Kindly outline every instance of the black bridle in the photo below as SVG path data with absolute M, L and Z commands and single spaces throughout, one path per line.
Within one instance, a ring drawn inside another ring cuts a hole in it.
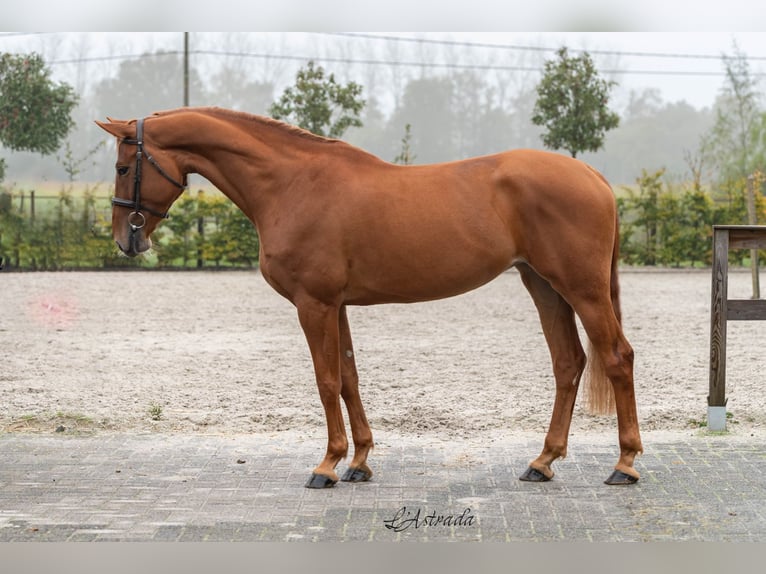
M 143 138 L 144 118 L 137 120 L 136 129 L 136 139 L 124 138 L 121 143 L 137 146 L 136 163 L 134 175 L 134 191 L 132 200 L 113 197 L 111 201 L 113 206 L 124 207 L 134 210 L 128 215 L 128 222 L 133 232 L 145 226 L 146 219 L 142 212 L 143 211 L 160 218 L 167 219 L 169 216 L 167 212 L 160 212 L 141 204 L 142 159 L 145 155 L 147 160 L 163 177 L 182 190 L 186 189 L 186 184 L 177 181 L 165 171 L 149 153 L 145 152 Z

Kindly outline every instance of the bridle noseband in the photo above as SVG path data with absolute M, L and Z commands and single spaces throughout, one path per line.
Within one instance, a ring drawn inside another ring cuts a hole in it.
M 128 222 L 133 232 L 144 227 L 146 219 L 142 211 L 166 220 L 169 216 L 167 212 L 159 212 L 141 204 L 141 193 L 142 159 L 144 155 L 149 162 L 163 177 L 182 190 L 186 189 L 186 184 L 177 181 L 165 171 L 151 155 L 144 151 L 143 133 L 144 123 L 144 118 L 137 120 L 136 129 L 136 139 L 124 138 L 121 143 L 137 146 L 134 182 L 134 191 L 132 200 L 113 197 L 111 201 L 113 206 L 125 207 L 133 210 L 128 217 Z

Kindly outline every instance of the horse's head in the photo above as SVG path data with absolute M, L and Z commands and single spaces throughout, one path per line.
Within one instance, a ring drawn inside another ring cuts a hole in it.
M 162 219 L 167 218 L 167 210 L 186 188 L 186 175 L 172 154 L 158 144 L 155 138 L 147 138 L 144 128 L 144 120 L 119 121 L 109 118 L 109 123 L 96 121 L 101 128 L 118 138 L 115 192 L 112 202 L 112 229 L 113 237 L 122 252 L 131 257 L 148 250 L 152 245 L 150 235 Z

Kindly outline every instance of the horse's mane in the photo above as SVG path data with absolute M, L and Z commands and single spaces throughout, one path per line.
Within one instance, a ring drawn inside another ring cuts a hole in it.
M 289 134 L 319 142 L 328 143 L 339 143 L 341 140 L 321 136 L 304 129 L 269 117 L 257 115 L 245 112 L 217 107 L 182 108 L 154 113 L 158 116 L 194 111 L 215 116 L 221 116 L 230 119 L 242 122 L 250 122 L 261 126 L 265 126 L 275 128 Z

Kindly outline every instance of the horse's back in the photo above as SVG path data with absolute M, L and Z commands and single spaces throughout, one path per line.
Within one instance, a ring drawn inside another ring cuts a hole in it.
M 339 219 L 346 227 L 341 235 L 349 264 L 349 297 L 362 303 L 380 300 L 413 301 L 451 296 L 480 286 L 520 261 L 529 261 L 558 250 L 566 250 L 572 234 L 612 215 L 608 206 L 614 203 L 610 188 L 597 172 L 582 162 L 557 154 L 532 150 L 517 150 L 468 160 L 424 166 L 372 166 L 368 184 L 358 170 L 350 180 L 355 187 L 344 200 L 349 204 L 339 209 Z

